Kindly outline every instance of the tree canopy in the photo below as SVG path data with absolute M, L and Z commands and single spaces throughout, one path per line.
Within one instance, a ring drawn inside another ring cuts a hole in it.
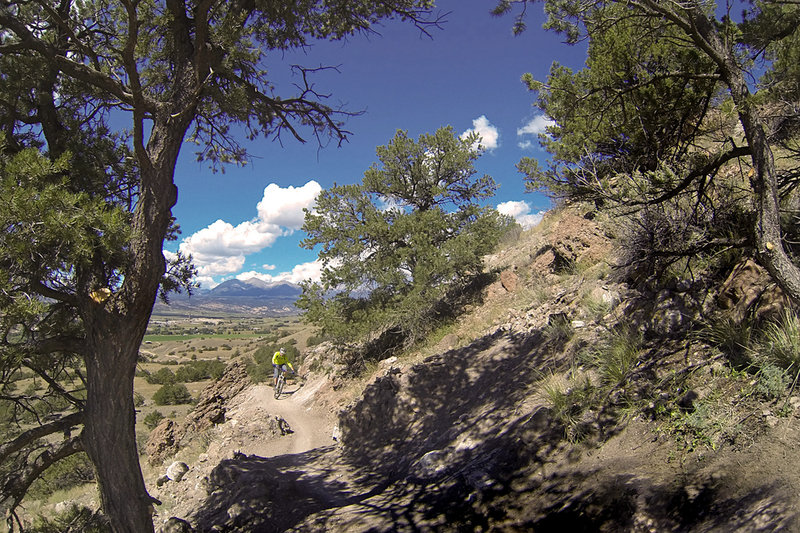
M 0 279 L 3 336 L 0 340 L 0 370 L 5 379 L 0 398 L 7 421 L 23 429 L 22 411 L 31 414 L 35 429 L 9 434 L 13 440 L 0 445 L 2 505 L 13 526 L 14 510 L 35 477 L 65 455 L 85 449 L 96 469 L 103 507 L 115 531 L 152 531 L 151 505 L 139 467 L 134 428 L 133 380 L 138 352 L 157 294 L 191 286 L 192 267 L 186 257 L 164 258 L 163 242 L 177 235 L 171 209 L 178 198 L 172 175 L 184 141 L 196 142 L 197 156 L 215 166 L 247 162 L 245 142 L 259 137 L 342 142 L 349 134 L 343 122 L 352 112 L 330 106 L 314 84 L 314 68 L 283 64 L 282 51 L 306 46 L 318 39 L 345 39 L 391 17 L 408 21 L 423 30 L 437 24 L 430 0 L 182 1 L 112 1 L 44 0 L 3 2 L 0 8 L 0 117 L 2 177 Z M 62 397 L 56 423 L 43 419 L 44 406 L 30 406 L 27 395 L 13 392 L 15 377 L 32 371 L 48 384 L 40 399 Z M 72 426 L 83 427 L 79 437 L 69 437 L 45 450 L 37 439 L 57 436 Z M 291 67 L 298 83 L 284 87 L 275 86 L 272 70 Z
M 667 224 L 678 209 L 688 213 L 684 221 L 704 231 L 684 231 L 672 239 L 674 243 L 704 232 L 701 239 L 689 239 L 682 253 L 742 244 L 754 250 L 779 284 L 796 300 L 800 300 L 800 277 L 791 243 L 782 235 L 790 226 L 781 227 L 782 199 L 790 198 L 797 184 L 797 81 L 794 57 L 798 54 L 800 7 L 790 2 L 625 1 L 545 0 L 546 28 L 561 33 L 569 43 L 586 42 L 588 46 L 586 66 L 577 72 L 556 64 L 545 82 L 526 75 L 522 78 L 538 95 L 537 104 L 555 123 L 541 140 L 554 158 L 545 171 L 531 158 L 518 164 L 532 188 L 543 188 L 558 196 L 589 198 L 602 203 L 633 207 Z M 496 5 L 496 15 L 518 9 L 515 31 L 524 31 L 526 10 L 533 0 L 500 0 Z M 749 229 L 741 239 L 729 239 L 731 229 L 744 223 Z
M 321 282 L 306 284 L 299 304 L 309 320 L 321 326 L 325 333 L 339 340 L 355 340 L 372 333 L 393 330 L 405 341 L 412 341 L 431 324 L 436 312 L 435 305 L 447 292 L 480 272 L 483 255 L 491 251 L 510 222 L 494 210 L 480 205 L 480 201 L 494 195 L 496 184 L 490 176 L 477 176 L 473 164 L 481 153 L 476 134 L 460 139 L 449 126 L 413 140 L 405 131 L 398 131 L 388 144 L 377 148 L 378 161 L 365 172 L 361 183 L 330 188 L 320 193 L 313 211 L 307 211 L 303 229 L 309 234 L 302 244 L 306 248 L 320 247 L 319 257 L 324 266 Z

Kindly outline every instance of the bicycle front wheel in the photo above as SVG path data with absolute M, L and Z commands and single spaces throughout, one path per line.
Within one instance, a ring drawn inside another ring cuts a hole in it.
M 281 374 L 278 379 L 275 389 L 274 394 L 275 399 L 278 399 L 282 393 L 284 388 L 285 382 L 285 377 Z

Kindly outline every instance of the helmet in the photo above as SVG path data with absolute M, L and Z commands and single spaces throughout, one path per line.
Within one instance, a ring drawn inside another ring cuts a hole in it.
M 280 348 L 280 353 L 281 355 L 285 355 L 286 351 L 285 348 Z

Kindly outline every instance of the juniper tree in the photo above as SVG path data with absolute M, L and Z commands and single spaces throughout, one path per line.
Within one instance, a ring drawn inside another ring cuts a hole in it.
M 298 305 L 306 311 L 306 318 L 319 326 L 328 335 L 341 342 L 354 341 L 391 330 L 405 342 L 413 341 L 435 321 L 436 305 L 448 291 L 472 278 L 482 270 L 482 256 L 491 251 L 510 222 L 493 209 L 481 206 L 480 202 L 494 194 L 497 185 L 489 175 L 478 176 L 473 164 L 482 152 L 476 133 L 460 139 L 449 126 L 413 140 L 405 131 L 398 131 L 388 144 L 376 149 L 378 161 L 365 172 L 361 183 L 336 186 L 321 192 L 312 211 L 307 210 L 303 229 L 309 235 L 301 244 L 308 249 L 320 246 L 319 257 L 324 266 L 321 282 L 306 283 Z
M 18 166 L 21 158 L 45 157 L 51 167 L 29 179 L 19 175 L 3 181 L 4 247 L 0 272 L 3 312 L 3 371 L 14 372 L 27 365 L 68 401 L 74 411 L 61 422 L 43 425 L 0 448 L 6 460 L 35 438 L 60 433 L 65 425 L 82 424 L 79 438 L 64 439 L 59 449 L 33 456 L 6 480 L 2 493 L 11 514 L 33 478 L 50 463 L 79 448 L 86 451 L 96 470 L 103 508 L 115 531 L 152 532 L 151 503 L 139 466 L 134 429 L 133 379 L 138 352 L 157 294 L 188 284 L 193 270 L 183 257 L 170 266 L 161 248 L 175 230 L 171 210 L 178 198 L 173 179 L 177 158 L 186 140 L 198 145 L 198 157 L 216 165 L 245 162 L 248 154 L 239 139 L 294 137 L 341 142 L 349 136 L 343 122 L 348 113 L 330 106 L 313 85 L 313 70 L 292 65 L 298 83 L 285 87 L 276 87 L 270 72 L 282 66 L 281 51 L 305 47 L 316 39 L 340 39 L 372 29 L 377 22 L 394 17 L 407 20 L 424 30 L 437 22 L 430 17 L 432 0 L 342 0 L 238 1 L 130 0 L 87 2 L 75 0 L 25 0 L 0 3 L 0 130 L 6 133 L 4 156 Z M 24 409 L 17 394 L 4 398 Z
M 542 142 L 554 156 L 550 168 L 543 171 L 533 159 L 524 159 L 519 166 L 533 188 L 542 187 L 558 194 L 614 201 L 629 206 L 659 206 L 687 194 L 700 208 L 721 197 L 733 202 L 750 228 L 745 237 L 775 279 L 796 300 L 800 300 L 800 273 L 783 233 L 795 223 L 781 227 L 781 198 L 788 197 L 798 183 L 797 110 L 799 99 L 796 59 L 800 43 L 800 6 L 793 2 L 726 2 L 655 0 L 611 1 L 543 0 L 548 17 L 545 28 L 561 33 L 569 43 L 588 42 L 587 65 L 577 73 L 555 63 L 546 82 L 523 76 L 531 89 L 539 93 L 537 105 L 556 122 Z M 515 31 L 524 31 L 526 10 L 534 0 L 499 0 L 494 12 L 501 15 L 518 7 Z M 739 182 L 726 190 L 713 192 L 726 165 L 742 162 Z M 712 238 L 700 246 L 714 246 Z

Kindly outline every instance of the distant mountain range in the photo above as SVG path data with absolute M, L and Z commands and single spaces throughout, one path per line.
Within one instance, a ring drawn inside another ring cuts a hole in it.
M 184 294 L 170 296 L 168 306 L 158 301 L 153 312 L 159 314 L 232 315 L 261 316 L 283 316 L 296 314 L 300 311 L 293 305 L 302 293 L 301 286 L 286 282 L 268 283 L 256 278 L 245 280 L 232 279 L 221 283 L 210 290 L 197 290 L 190 298 Z

